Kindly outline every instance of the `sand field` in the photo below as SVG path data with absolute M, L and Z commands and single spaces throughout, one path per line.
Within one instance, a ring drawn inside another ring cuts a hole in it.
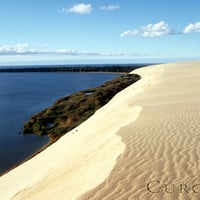
M 0 178 L 0 197 L 4 200 L 12 199 L 19 200 L 33 199 L 54 200 L 84 200 L 88 199 L 95 200 L 167 200 L 196 200 L 200 199 L 200 77 L 200 61 L 165 64 L 141 68 L 133 71 L 142 77 L 139 81 L 119 93 L 107 104 L 81 125 L 64 136 L 58 141 L 30 160 Z

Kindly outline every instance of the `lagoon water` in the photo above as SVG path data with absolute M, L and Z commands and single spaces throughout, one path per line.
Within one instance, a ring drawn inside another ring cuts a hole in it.
M 83 89 L 97 86 L 117 76 L 116 74 L 97 73 L 61 72 L 41 73 L 40 71 L 35 73 L 0 73 L 0 175 L 26 159 L 32 155 L 41 148 L 48 143 L 49 140 L 47 136 L 23 135 L 22 133 L 24 122 L 28 120 L 31 115 L 40 111 L 54 103 L 56 99 L 70 94 Z

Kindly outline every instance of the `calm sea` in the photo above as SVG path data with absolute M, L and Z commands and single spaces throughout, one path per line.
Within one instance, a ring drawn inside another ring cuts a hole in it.
M 72 73 L 68 72 L 48 73 L 0 73 L 0 174 L 10 169 L 32 155 L 41 148 L 48 143 L 49 139 L 45 136 L 25 135 L 21 133 L 23 129 L 24 122 L 28 120 L 30 116 L 40 111 L 54 103 L 57 98 L 66 96 L 77 91 L 91 87 L 94 87 L 99 85 L 106 81 L 113 79 L 117 74 L 83 73 Z

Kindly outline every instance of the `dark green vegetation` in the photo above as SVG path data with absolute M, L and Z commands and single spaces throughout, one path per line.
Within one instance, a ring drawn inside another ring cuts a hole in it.
M 148 66 L 144 64 L 133 64 L 135 65 L 121 66 L 116 65 L 110 66 L 112 65 L 106 66 L 72 66 L 64 67 L 66 66 L 52 67 L 37 67 L 39 66 L 34 67 L 16 68 L 4 68 L 0 69 L 1 74 L 2 73 L 5 72 L 9 73 L 13 73 L 32 72 L 116 72 L 120 73 L 129 72 L 139 67 Z
M 91 116 L 97 110 L 104 105 L 117 93 L 130 85 L 140 79 L 140 76 L 135 74 L 127 74 L 125 75 L 116 77 L 114 80 L 109 81 L 98 87 L 85 90 L 78 92 L 66 97 L 57 100 L 53 105 L 41 112 L 31 117 L 29 121 L 24 125 L 24 133 L 27 134 L 32 133 L 40 135 L 49 135 L 53 139 L 57 139 L 67 132 L 74 128 Z

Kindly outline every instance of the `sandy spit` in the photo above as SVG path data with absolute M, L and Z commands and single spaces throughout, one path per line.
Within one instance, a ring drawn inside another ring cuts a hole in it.
M 0 199 L 7 200 L 33 200 L 71 200 L 76 199 L 83 200 L 87 199 L 100 200 L 154 200 L 167 199 L 171 200 L 186 199 L 200 199 L 200 128 L 199 124 L 200 118 L 200 62 L 190 62 L 166 64 L 137 69 L 133 72 L 141 75 L 142 79 L 119 93 L 107 104 L 99 110 L 90 118 L 75 129 L 71 131 L 41 153 L 0 178 Z

